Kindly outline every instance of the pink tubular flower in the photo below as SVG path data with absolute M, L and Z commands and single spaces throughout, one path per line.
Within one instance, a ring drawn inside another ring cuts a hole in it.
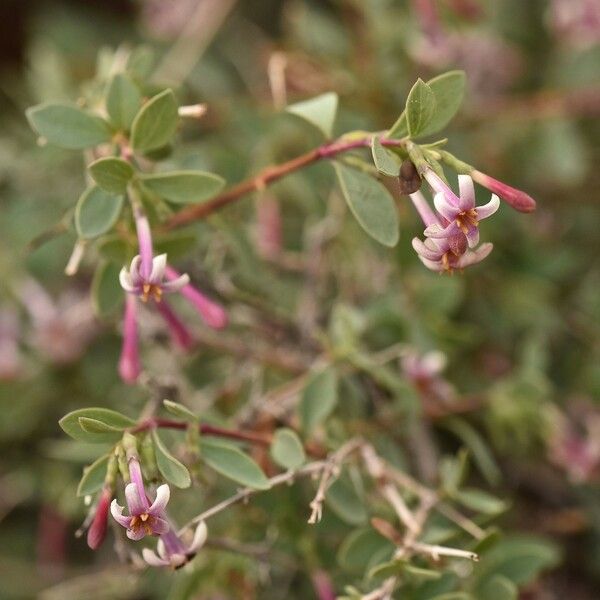
M 96 550 L 101 545 L 105 538 L 107 529 L 108 512 L 111 501 L 112 493 L 108 487 L 104 487 L 101 492 L 95 511 L 93 519 L 87 533 L 87 544 L 92 550 Z
M 494 193 L 516 210 L 525 213 L 533 212 L 536 208 L 536 203 L 534 199 L 524 192 L 508 185 L 492 177 L 477 170 L 473 170 L 470 174 L 473 180 Z
M 132 456 L 129 460 L 129 470 L 131 481 L 125 488 L 125 494 L 130 516 L 123 516 L 124 507 L 118 504 L 117 499 L 113 500 L 110 507 L 113 518 L 121 525 L 127 529 L 127 537 L 137 541 L 148 535 L 163 535 L 169 530 L 169 524 L 164 518 L 164 510 L 169 500 L 170 494 L 170 488 L 166 483 L 158 487 L 154 502 L 150 504 L 145 490 L 139 460 Z
M 181 295 L 193 305 L 207 325 L 212 328 L 220 329 L 226 326 L 227 322 L 227 315 L 224 309 L 219 305 L 205 296 L 196 288 L 187 282 L 180 289 Z M 171 284 L 180 281 L 184 277 L 171 267 L 167 266 L 165 273 Z
M 475 193 L 473 181 L 469 175 L 458 175 L 460 193 L 460 197 L 456 196 L 452 190 L 444 183 L 440 177 L 429 169 L 424 175 L 436 193 L 434 199 L 435 207 L 448 224 L 430 224 L 425 231 L 425 235 L 430 238 L 449 238 L 461 232 L 466 236 L 469 248 L 474 248 L 479 242 L 479 234 L 478 223 L 496 212 L 499 207 L 499 197 L 493 193 L 489 202 L 483 206 L 475 207 Z
M 134 383 L 137 379 L 141 371 L 139 355 L 135 296 L 126 295 L 125 304 L 122 351 L 120 356 L 118 368 L 121 378 L 127 383 Z
M 207 538 L 207 528 L 205 522 L 201 521 L 196 529 L 191 543 L 187 546 L 172 527 L 164 534 L 160 535 L 156 552 L 146 548 L 141 551 L 144 559 L 150 566 L 159 567 L 167 566 L 176 569 L 181 567 L 192 559 L 200 548 L 203 546 Z

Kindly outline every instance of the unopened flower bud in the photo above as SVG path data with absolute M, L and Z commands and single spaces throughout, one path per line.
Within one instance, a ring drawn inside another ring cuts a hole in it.
M 400 193 L 407 195 L 414 193 L 420 189 L 421 185 L 421 178 L 413 162 L 409 160 L 404 160 L 400 168 L 399 178 L 400 188 Z
M 92 550 L 96 550 L 101 545 L 104 540 L 106 535 L 108 514 L 112 494 L 110 488 L 106 487 L 102 489 L 92 522 L 92 523 L 87 532 L 87 544 Z
M 470 174 L 473 180 L 494 193 L 516 210 L 524 213 L 533 212 L 536 208 L 536 203 L 533 198 L 521 190 L 516 189 L 477 170 L 473 170 Z

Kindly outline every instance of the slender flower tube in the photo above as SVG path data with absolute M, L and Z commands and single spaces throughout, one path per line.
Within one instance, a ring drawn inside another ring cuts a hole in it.
M 421 191 L 417 191 L 409 195 L 411 200 L 426 227 L 436 224 L 440 225 L 440 220 L 433 211 Z
M 124 325 L 122 349 L 118 367 L 119 373 L 122 379 L 127 383 L 134 383 L 137 379 L 141 371 L 139 355 L 135 297 L 127 294 L 125 300 Z
M 534 199 L 523 191 L 512 187 L 486 174 L 474 169 L 470 173 L 472 179 L 498 196 L 508 204 L 518 211 L 526 213 L 533 212 L 536 208 L 536 203 Z
M 461 232 L 466 236 L 469 248 L 474 248 L 479 242 L 479 232 L 478 225 L 479 221 L 488 217 L 495 213 L 499 207 L 499 197 L 493 193 L 489 203 L 479 207 L 475 206 L 475 193 L 473 181 L 469 175 L 458 175 L 460 194 L 460 198 L 432 171 L 426 171 L 425 176 L 435 192 L 434 202 L 436 209 L 450 225 L 444 226 L 434 224 L 427 227 L 424 234 L 430 238 L 448 238 Z
M 172 527 L 166 533 L 161 535 L 157 544 L 157 553 L 151 550 L 146 548 L 142 550 L 142 554 L 145 561 L 150 565 L 156 567 L 171 567 L 176 569 L 181 567 L 192 559 L 200 548 L 203 546 L 207 538 L 207 528 L 205 522 L 202 520 L 196 529 L 191 543 L 187 546 Z
M 139 460 L 136 455 L 130 455 L 128 464 L 131 482 L 125 487 L 125 495 L 130 516 L 123 515 L 124 508 L 114 499 L 111 504 L 111 514 L 118 523 L 127 529 L 127 537 L 137 541 L 148 535 L 163 535 L 169 530 L 169 524 L 164 518 L 164 511 L 170 496 L 170 489 L 168 485 L 164 484 L 158 487 L 155 500 L 150 505 L 145 489 Z
M 105 538 L 107 529 L 108 512 L 111 501 L 112 493 L 109 487 L 104 487 L 101 492 L 95 511 L 93 519 L 87 533 L 87 544 L 92 550 L 96 550 L 101 545 Z
M 208 298 L 192 285 L 188 282 L 182 285 L 177 282 L 181 282 L 184 276 L 179 274 L 176 270 L 168 265 L 165 270 L 166 277 L 170 280 L 169 284 L 179 287 L 181 293 L 196 309 L 204 321 L 208 326 L 219 330 L 227 325 L 227 315 L 224 309 L 218 304 Z
M 186 350 L 191 349 L 194 345 L 194 340 L 189 330 L 176 314 L 168 303 L 164 300 L 156 305 L 158 310 L 168 325 L 170 334 L 177 345 Z

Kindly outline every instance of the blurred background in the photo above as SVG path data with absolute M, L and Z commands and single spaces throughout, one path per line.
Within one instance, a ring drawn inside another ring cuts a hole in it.
M 231 183 L 267 164 L 296 156 L 320 142 L 316 135 L 280 111 L 288 103 L 334 89 L 341 96 L 336 132 L 385 129 L 399 116 L 408 90 L 419 75 L 424 79 L 460 67 L 468 73 L 467 100 L 447 133 L 450 151 L 486 173 L 529 192 L 539 203 L 534 215 L 520 215 L 505 207 L 481 227 L 494 252 L 483 264 L 463 274 L 443 278 L 424 270 L 409 245 L 420 225 L 404 199 L 397 199 L 403 228 L 398 248 L 377 248 L 341 212 L 326 164 L 295 175 L 268 189 L 260 206 L 251 197 L 193 229 L 185 268 L 232 311 L 232 334 L 224 334 L 223 346 L 206 338 L 199 352 L 186 359 L 171 354 L 161 332 L 149 322 L 147 358 L 157 375 L 186 377 L 185 400 L 226 417 L 239 414 L 261 381 L 262 391 L 290 376 L 279 365 L 269 365 L 253 352 L 232 354 L 227 336 L 255 336 L 277 353 L 276 317 L 303 331 L 328 322 L 341 305 L 360 316 L 365 345 L 375 352 L 401 342 L 418 352 L 441 351 L 448 357 L 445 377 L 464 401 L 458 420 L 426 410 L 421 424 L 431 430 L 438 453 L 468 445 L 476 458 L 473 477 L 512 503 L 498 524 L 505 531 L 536 536 L 549 555 L 541 576 L 522 575 L 522 598 L 590 600 L 600 597 L 600 3 L 597 0 L 4 0 L 0 3 L 0 598 L 314 598 L 308 574 L 319 563 L 342 585 L 352 578 L 334 566 L 339 524 L 332 523 L 321 548 L 320 534 L 307 530 L 289 514 L 305 510 L 287 491 L 215 526 L 219 534 L 233 539 L 277 537 L 277 556 L 256 557 L 218 549 L 191 574 L 132 574 L 120 564 L 109 543 L 95 554 L 74 534 L 87 512 L 74 493 L 82 466 L 95 458 L 94 448 L 67 442 L 56 422 L 65 412 L 83 406 L 107 406 L 135 415 L 146 391 L 124 387 L 115 373 L 120 348 L 119 306 L 92 307 L 89 292 L 98 258 L 94 249 L 73 278 L 63 274 L 76 238 L 70 224 L 70 211 L 85 184 L 80 154 L 37 146 L 24 117 L 26 107 L 46 100 L 75 100 L 108 48 L 145 44 L 158 79 L 178 87 L 186 103 L 207 102 L 208 114 L 184 130 L 177 159 L 183 165 L 214 170 Z M 371 407 L 350 393 L 337 427 L 370 435 L 384 428 L 423 479 L 436 477 L 393 406 L 384 406 L 378 424 Z M 262 234 L 270 218 L 281 222 L 280 237 L 270 245 Z

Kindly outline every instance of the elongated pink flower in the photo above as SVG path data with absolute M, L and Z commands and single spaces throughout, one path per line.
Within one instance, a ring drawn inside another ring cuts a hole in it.
M 227 315 L 222 307 L 205 296 L 190 284 L 189 275 L 179 273 L 167 265 L 167 254 L 154 255 L 151 231 L 147 218 L 140 207 L 135 207 L 134 212 L 140 254 L 133 258 L 129 268 L 123 267 L 119 275 L 120 284 L 127 294 L 125 310 L 123 347 L 119 367 L 120 375 L 125 382 L 130 383 L 136 381 L 140 371 L 137 330 L 135 299 L 139 298 L 144 304 L 153 301 L 169 328 L 169 332 L 176 344 L 187 351 L 195 345 L 191 332 L 164 299 L 165 294 L 180 292 L 193 305 L 207 325 L 214 328 L 223 328 L 227 322 Z
M 190 544 L 186 545 L 172 526 L 167 533 L 161 535 L 157 544 L 157 553 L 151 550 L 146 548 L 142 550 L 142 554 L 145 561 L 150 565 L 156 567 L 170 567 L 175 569 L 179 568 L 191 560 L 204 544 L 207 538 L 207 528 L 205 522 L 201 521 L 196 529 L 192 540 Z
M 430 238 L 448 238 L 462 232 L 466 237 L 469 248 L 474 248 L 479 242 L 479 231 L 478 226 L 479 222 L 495 213 L 499 207 L 499 197 L 493 193 L 489 202 L 482 206 L 477 207 L 475 203 L 475 193 L 473 181 L 469 175 L 458 175 L 460 196 L 456 195 L 446 183 L 432 170 L 428 170 L 425 174 L 426 179 L 436 193 L 434 197 L 435 208 L 446 221 L 439 224 L 430 224 L 425 231 L 425 235 Z
M 536 208 L 536 202 L 532 197 L 523 191 L 510 186 L 492 177 L 477 170 L 473 170 L 470 174 L 473 180 L 494 193 L 501 199 L 518 211 L 526 213 L 533 212 Z
M 169 530 L 169 524 L 164 517 L 164 511 L 170 497 L 170 489 L 168 485 L 164 484 L 158 487 L 154 502 L 150 505 L 145 489 L 139 460 L 132 456 L 129 460 L 129 470 L 131 482 L 125 487 L 125 494 L 129 516 L 123 515 L 124 508 L 114 499 L 111 504 L 111 513 L 113 517 L 119 524 L 127 529 L 127 537 L 133 540 L 139 540 L 148 535 L 163 535 Z
M 136 313 L 136 302 L 134 296 L 126 295 L 123 328 L 123 343 L 118 368 L 121 378 L 127 383 L 134 383 L 139 376 L 141 369 L 139 355 L 139 348 Z

